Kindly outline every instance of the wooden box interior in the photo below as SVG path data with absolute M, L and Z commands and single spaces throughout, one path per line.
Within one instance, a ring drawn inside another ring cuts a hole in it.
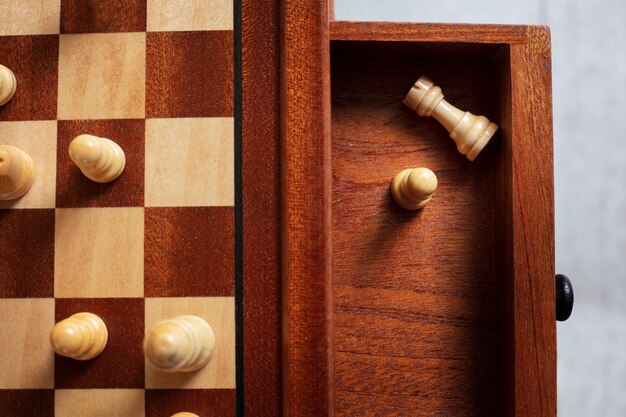
M 332 264 L 335 409 L 339 416 L 370 415 L 367 410 L 377 410 L 376 416 L 424 415 L 485 416 L 506 415 L 501 410 L 507 365 L 511 361 L 505 335 L 510 322 L 506 299 L 510 288 L 505 248 L 510 247 L 506 231 L 508 187 L 500 184 L 510 161 L 502 144 L 510 139 L 511 106 L 509 44 L 491 44 L 331 40 L 332 195 Z M 460 154 L 444 128 L 435 119 L 418 116 L 401 102 L 419 75 L 427 75 L 442 89 L 446 99 L 458 108 L 486 116 L 501 128 L 473 163 Z M 394 175 L 405 168 L 426 166 L 436 173 L 440 185 L 426 209 L 414 212 L 401 209 L 390 199 L 389 184 Z

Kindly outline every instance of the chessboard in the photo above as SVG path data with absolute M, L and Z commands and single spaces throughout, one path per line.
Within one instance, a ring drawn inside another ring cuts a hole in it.
M 0 62 L 15 73 L 18 91 L 10 102 L 0 108 L 0 144 L 17 146 L 32 157 L 37 175 L 31 190 L 19 200 L 0 202 L 0 416 L 93 416 L 168 416 L 185 410 L 203 416 L 235 416 L 237 412 L 238 345 L 235 340 L 242 323 L 236 317 L 237 236 L 236 213 L 236 137 L 234 33 L 234 6 L 232 0 L 191 0 L 180 2 L 161 0 L 99 0 L 26 1 L 0 0 Z M 164 374 L 152 368 L 144 359 L 143 342 L 147 330 L 158 320 L 191 313 L 209 321 L 216 334 L 216 347 L 209 364 L 196 373 Z M 97 313 L 107 324 L 110 339 L 103 353 L 91 361 L 78 361 L 53 354 L 48 337 L 55 322 L 82 311 Z M 69 141 L 83 132 L 117 141 L 126 154 L 126 169 L 118 179 L 108 184 L 98 184 L 84 177 L 68 156 Z

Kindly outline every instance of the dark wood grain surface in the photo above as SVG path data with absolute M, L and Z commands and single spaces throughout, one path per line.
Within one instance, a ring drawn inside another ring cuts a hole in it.
M 5 254 L 0 259 L 0 269 L 3 278 L 0 282 L 0 298 L 41 298 L 52 297 L 54 286 L 55 209 L 40 209 L 38 210 L 0 210 L 0 227 L 2 231 L 2 239 L 0 239 L 0 253 Z M 25 256 L 26 252 L 30 256 Z
M 145 252 L 144 281 L 144 289 L 146 297 L 164 297 L 233 296 L 234 288 L 234 225 L 232 207 L 149 207 L 144 210 L 144 248 Z M 212 236 L 203 240 L 202 236 Z
M 57 95 L 59 40 L 58 36 L 52 35 L 41 35 L 39 36 L 17 36 L 3 37 L 0 46 L 0 61 L 14 72 L 19 87 L 10 102 L 0 107 L 0 121 L 50 120 L 55 120 L 57 115 Z
M 512 262 L 511 290 L 512 314 L 509 318 L 513 350 L 506 355 L 511 361 L 513 398 L 509 415 L 520 416 L 556 416 L 556 338 L 554 268 L 554 208 L 550 38 L 548 28 L 528 27 L 528 42 L 511 46 L 511 99 L 512 103 L 511 148 L 511 209 L 512 253 L 505 254 Z
M 280 89 L 279 4 L 278 0 L 242 0 L 242 152 L 243 230 L 244 376 L 244 398 L 245 416 L 278 417 L 282 415 L 281 309 L 280 224 L 280 123 L 279 100 Z
M 314 416 L 319 417 L 331 416 L 334 412 L 334 384 L 332 352 L 331 249 L 331 198 L 329 41 L 327 28 L 329 16 L 327 0 L 295 0 L 284 2 L 282 7 L 281 140 L 282 258 L 283 296 L 283 414 L 292 417 Z
M 146 39 L 146 117 L 151 118 L 194 117 L 229 117 L 233 115 L 233 34 L 231 30 L 219 31 L 175 32 L 148 32 Z
M 34 414 L 41 417 L 54 417 L 54 391 L 50 390 L 34 389 L 29 390 L 0 390 L 0 414 L 8 416 L 28 416 Z
M 375 39 L 393 42 L 403 41 L 420 42 L 435 42 L 440 43 L 447 42 L 503 44 L 525 42 L 527 38 L 527 26 L 515 25 L 492 25 L 458 24 L 383 22 L 364 22 L 334 21 L 330 24 L 330 39 L 335 40 L 370 40 Z
M 459 153 L 443 127 L 433 119 L 419 117 L 401 102 L 419 75 L 426 74 L 441 86 L 448 101 L 462 109 L 486 115 L 496 122 L 499 92 L 492 80 L 496 78 L 495 60 L 502 52 L 500 46 L 492 45 L 489 55 L 456 57 L 453 53 L 441 58 L 436 49 L 426 49 L 417 53 L 387 48 L 386 42 L 334 42 L 331 47 L 333 174 L 333 271 L 335 342 L 336 416 L 354 416 L 373 412 L 379 416 L 497 416 L 497 295 L 495 261 L 497 256 L 495 198 L 497 148 L 489 147 L 472 163 Z M 438 175 L 439 186 L 431 202 L 420 212 L 404 211 L 391 200 L 389 184 L 394 175 L 405 168 L 427 166 Z
M 128 32 L 141 32 L 146 31 L 146 23 L 147 9 L 145 0 L 109 0 L 105 1 L 93 0 L 61 0 L 62 4 L 61 11 L 61 33 Z
M 165 415 L 172 415 L 183 410 L 201 415 L 228 417 L 235 417 L 235 394 L 234 390 L 222 389 L 194 390 L 195 391 L 181 390 L 162 390 L 152 389 L 146 391 L 146 412 L 145 417 L 159 417 Z

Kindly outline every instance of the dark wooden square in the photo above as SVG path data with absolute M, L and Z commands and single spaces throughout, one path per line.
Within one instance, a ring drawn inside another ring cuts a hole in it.
M 143 119 L 121 119 L 117 120 L 92 120 L 58 121 L 57 156 L 57 182 L 56 203 L 57 207 L 99 207 L 142 206 L 144 201 L 144 159 L 145 123 Z M 125 151 L 126 163 L 124 171 L 117 179 L 109 183 L 97 183 L 87 178 L 71 160 L 68 151 L 71 140 L 78 135 L 85 133 L 110 139 L 117 143 Z
M 146 77 L 146 118 L 191 117 L 227 117 L 233 115 L 233 31 L 204 31 L 202 32 L 155 32 L 147 34 Z
M 54 396 L 54 390 L 50 389 L 45 390 L 39 389 L 24 389 L 8 390 L 2 389 L 0 392 L 0 415 L 9 417 L 30 417 L 34 416 L 41 417 L 55 417 Z
M 142 32 L 146 30 L 146 0 L 61 0 L 61 33 L 94 33 L 117 32 Z
M 54 251 L 55 213 L 54 209 L 17 209 L 15 210 L 0 210 L 0 227 L 2 231 L 0 239 L 0 298 L 44 298 L 53 296 L 54 274 Z
M 10 102 L 0 108 L 0 121 L 27 120 L 55 120 L 57 115 L 57 90 L 59 47 L 59 35 L 45 35 L 43 36 L 25 36 L 3 37 L 0 43 L 0 62 L 14 73 L 17 81 L 17 89 L 15 95 Z
M 144 359 L 143 350 L 144 328 L 144 300 L 140 298 L 112 298 L 78 299 L 55 299 L 55 321 L 57 322 L 79 312 L 90 312 L 99 316 L 106 324 L 108 331 L 108 340 L 107 345 L 103 352 L 93 360 L 85 361 L 79 361 L 57 355 L 55 357 L 55 388 L 144 388 Z
M 234 292 L 234 215 L 232 207 L 175 207 L 171 208 L 145 208 L 145 273 L 144 290 L 146 297 L 207 296 L 232 296 Z
M 192 390 L 177 389 L 179 390 L 145 390 L 145 404 L 146 410 L 145 417 L 158 417 L 166 415 L 171 415 L 183 411 L 195 413 L 200 416 L 213 417 L 233 417 L 236 415 L 235 398 L 235 389 L 227 389 Z

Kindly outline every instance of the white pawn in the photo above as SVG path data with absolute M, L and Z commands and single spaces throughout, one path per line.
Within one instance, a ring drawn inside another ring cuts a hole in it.
M 144 348 L 147 359 L 158 369 L 165 372 L 190 372 L 200 369 L 208 363 L 216 344 L 216 340 L 214 332 L 210 325 L 202 318 L 191 315 L 183 315 L 173 318 L 160 321 L 150 330 L 146 339 Z
M 12 99 L 16 91 L 17 84 L 15 76 L 11 70 L 5 66 L 0 64 L 0 106 L 4 105 Z
M 193 413 L 187 412 L 181 412 L 173 415 L 170 417 L 199 417 L 198 415 Z
M 396 203 L 402 207 L 409 210 L 415 210 L 422 209 L 425 205 L 429 203 L 438 185 L 437 178 L 433 171 L 427 168 L 420 167 L 413 169 L 406 169 L 397 174 L 393 179 L 391 185 L 391 194 Z
M 125 167 L 125 156 L 123 151 L 119 145 L 109 139 L 86 134 L 82 134 L 74 138 L 69 146 L 69 154 L 71 159 L 80 169 L 83 174 L 90 179 L 96 182 L 101 183 L 111 182 L 120 176 Z
M 50 335 L 50 342 L 54 350 L 57 354 L 79 360 L 87 360 L 92 359 L 99 355 L 104 349 L 107 343 L 108 337 L 108 331 L 106 326 L 102 319 L 93 313 L 82 312 L 73 315 L 55 324 Z
M 422 116 L 432 116 L 437 120 L 447 129 L 457 146 L 458 151 L 467 157 L 472 162 L 486 145 L 499 127 L 484 116 L 477 116 L 458 109 L 446 101 L 440 87 L 433 84 L 431 80 L 425 76 L 421 76 L 415 83 L 404 100 L 405 104 Z
M 26 193 L 30 188 L 34 180 L 35 173 L 32 159 L 28 154 L 18 148 L 8 145 L 0 145 L 0 200 L 12 200 L 20 197 Z

